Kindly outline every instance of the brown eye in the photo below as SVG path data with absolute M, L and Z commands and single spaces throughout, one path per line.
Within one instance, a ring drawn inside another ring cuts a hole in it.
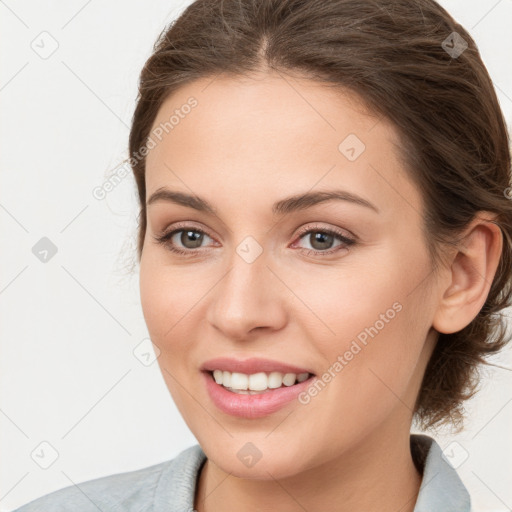
M 205 232 L 200 229 L 190 226 L 185 228 L 175 229 L 156 237 L 154 237 L 157 242 L 163 245 L 168 249 L 179 254 L 190 255 L 194 254 L 195 251 L 201 248 L 205 238 L 212 239 Z
M 321 250 L 330 249 L 335 241 L 335 236 L 324 232 L 320 232 L 312 232 L 308 235 L 310 243 L 313 249 L 317 250 Z
M 181 230 L 173 232 L 176 234 L 182 233 L 178 238 L 179 242 L 187 249 L 195 249 L 200 247 L 205 235 L 202 232 L 189 230 Z
M 327 255 L 336 252 L 341 249 L 345 249 L 357 242 L 353 239 L 349 238 L 338 232 L 332 229 L 318 228 L 313 227 L 308 229 L 303 230 L 300 234 L 299 240 L 303 239 L 308 241 L 311 248 L 302 248 L 310 254 Z M 338 240 L 339 244 L 336 244 L 336 240 Z

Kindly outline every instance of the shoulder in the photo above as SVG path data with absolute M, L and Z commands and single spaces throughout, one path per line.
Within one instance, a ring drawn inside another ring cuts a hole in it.
M 68 512 L 72 511 L 89 512 L 122 512 L 132 512 L 170 510 L 169 506 L 174 499 L 183 501 L 182 490 L 191 488 L 192 504 L 196 474 L 206 457 L 198 444 L 184 450 L 173 459 L 133 471 L 110 475 L 86 481 L 57 490 L 34 500 L 13 511 L 16 512 Z M 163 508 L 166 501 L 168 508 Z

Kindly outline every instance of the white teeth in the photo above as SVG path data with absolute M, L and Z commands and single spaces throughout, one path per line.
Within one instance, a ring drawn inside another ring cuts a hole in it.
M 247 374 L 246 374 L 234 372 L 231 375 L 231 382 L 229 387 L 231 387 L 234 389 L 245 390 L 249 389 L 248 388 L 249 379 Z
M 243 373 L 224 371 L 217 369 L 213 371 L 213 375 L 215 382 L 235 392 L 250 393 L 251 391 L 258 392 L 263 392 L 269 389 L 275 389 L 283 386 L 291 386 L 298 382 L 303 382 L 311 375 L 307 372 L 298 374 L 293 373 L 269 372 L 271 373 L 260 372 L 248 375 Z
M 296 374 L 292 373 L 288 373 L 284 375 L 283 380 L 283 384 L 287 386 L 290 386 L 294 384 L 296 380 Z
M 272 372 L 269 374 L 268 381 L 268 387 L 272 389 L 281 387 L 282 385 L 283 378 L 283 374 L 279 372 Z
M 255 391 L 259 391 L 267 389 L 267 384 L 268 380 L 267 375 L 263 372 L 259 372 L 261 373 L 251 374 L 248 379 L 248 389 Z

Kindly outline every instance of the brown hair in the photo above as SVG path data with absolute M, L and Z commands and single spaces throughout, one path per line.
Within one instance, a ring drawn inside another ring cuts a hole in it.
M 508 134 L 492 82 L 470 35 L 434 0 L 198 0 L 189 5 L 160 35 L 141 73 L 138 97 L 129 139 L 130 155 L 138 155 L 146 146 L 152 125 L 164 100 L 179 88 L 197 79 L 222 73 L 234 76 L 247 76 L 262 69 L 272 69 L 313 79 L 322 83 L 351 90 L 360 96 L 372 111 L 391 120 L 402 139 L 401 153 L 409 174 L 421 191 L 425 203 L 424 232 L 433 267 L 437 269 L 445 248 L 459 243 L 461 233 L 479 211 L 493 212 L 504 236 L 504 244 L 498 268 L 484 306 L 471 323 L 460 331 L 452 334 L 440 333 L 435 349 L 427 367 L 415 407 L 415 417 L 425 429 L 451 420 L 452 425 L 463 425 L 463 401 L 475 393 L 479 379 L 478 365 L 486 362 L 484 357 L 500 350 L 507 343 L 506 324 L 500 311 L 511 304 L 512 233 L 511 168 Z M 145 191 L 145 157 L 130 159 L 138 190 L 140 202 L 138 256 L 140 261 L 146 228 Z

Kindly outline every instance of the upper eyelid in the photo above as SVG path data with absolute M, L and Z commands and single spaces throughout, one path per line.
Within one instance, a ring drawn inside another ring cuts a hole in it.
M 203 233 L 207 235 L 213 239 L 214 237 L 210 235 L 208 230 L 202 227 L 198 227 L 193 224 L 191 220 L 187 222 L 184 222 L 173 225 L 173 227 L 162 230 L 162 234 L 165 236 L 174 233 L 187 230 L 189 228 L 193 228 L 190 230 L 196 230 Z
M 319 225 L 316 222 L 313 226 L 307 225 L 304 226 L 299 229 L 298 235 L 302 236 L 307 233 L 311 231 L 324 231 L 333 232 L 340 236 L 344 236 L 345 238 L 358 239 L 355 235 L 346 229 L 338 227 L 330 227 Z

